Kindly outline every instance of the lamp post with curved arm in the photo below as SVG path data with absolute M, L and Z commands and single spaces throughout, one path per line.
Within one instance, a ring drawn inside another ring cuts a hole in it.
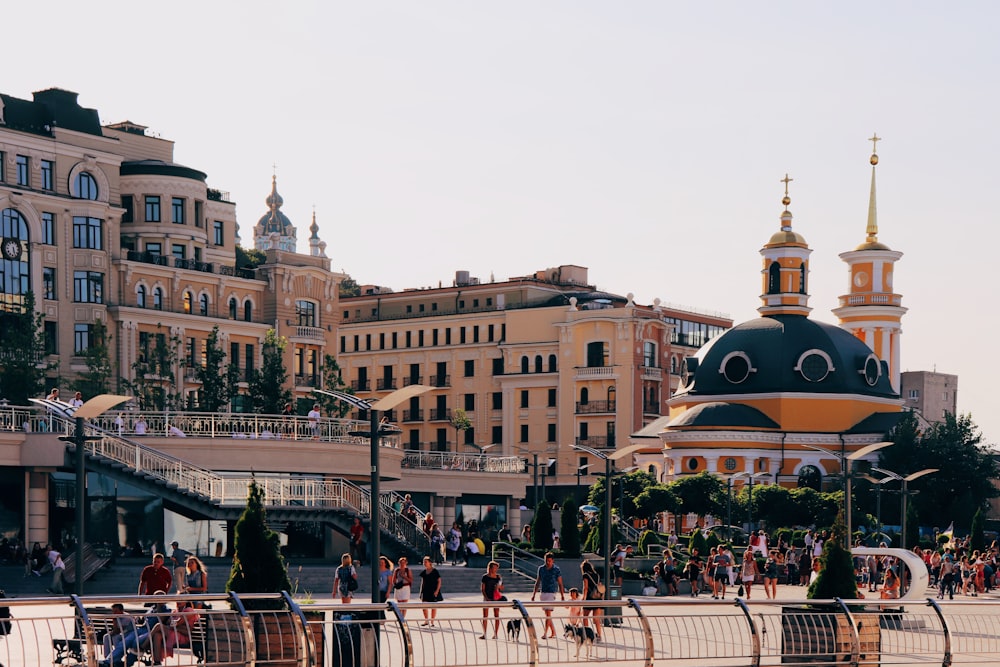
M 908 483 L 926 475 L 934 473 L 939 471 L 939 469 L 924 469 L 904 476 L 889 470 L 877 467 L 872 467 L 872 470 L 881 473 L 894 480 L 900 481 L 901 485 L 901 525 L 900 548 L 906 549 L 906 539 L 907 521 L 906 517 L 908 492 Z

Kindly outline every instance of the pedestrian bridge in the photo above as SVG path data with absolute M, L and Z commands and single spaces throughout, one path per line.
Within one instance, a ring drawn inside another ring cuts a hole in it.
M 588 617 L 586 628 L 593 631 L 591 609 L 602 608 L 600 641 L 580 645 L 563 630 L 579 618 L 567 602 L 541 603 L 516 600 L 495 603 L 451 602 L 446 588 L 444 603 L 371 604 L 303 599 L 289 595 L 159 596 L 158 601 L 194 600 L 207 605 L 193 622 L 192 644 L 179 647 L 164 663 L 169 667 L 234 667 L 238 665 L 283 665 L 302 667 L 340 667 L 348 665 L 379 665 L 405 667 L 465 667 L 495 665 L 559 665 L 594 662 L 649 667 L 653 665 L 753 667 L 764 665 L 996 665 L 1000 647 L 1000 602 L 993 600 L 948 603 L 924 602 L 823 601 L 751 602 L 644 598 L 583 604 Z M 102 635 L 113 619 L 109 606 L 118 601 L 133 613 L 145 615 L 150 598 L 64 598 L 4 600 L 12 616 L 6 636 L 0 638 L 0 664 L 26 667 L 79 664 L 95 667 L 103 656 Z M 546 607 L 551 608 L 556 638 L 542 639 Z M 149 659 L 142 647 L 125 647 Z

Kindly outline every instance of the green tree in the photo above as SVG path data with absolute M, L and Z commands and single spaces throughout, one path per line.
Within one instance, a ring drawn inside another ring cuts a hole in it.
M 532 547 L 541 550 L 547 550 L 552 548 L 553 544 L 552 534 L 553 532 L 553 524 L 551 511 L 551 507 L 545 499 L 541 499 L 537 504 L 531 527 Z
M 361 292 L 360 286 L 358 284 L 354 279 L 347 277 L 338 285 L 340 298 L 360 296 Z
M 706 558 L 709 552 L 709 547 L 707 539 L 703 531 L 699 528 L 695 528 L 690 537 L 688 546 L 689 552 L 693 553 L 694 549 L 698 549 L 698 553 L 702 558 Z
M 578 514 L 578 508 L 571 495 L 562 504 L 560 527 L 561 549 L 564 555 L 568 557 L 579 557 L 581 549 L 581 538 L 580 531 L 577 520 Z
M 354 394 L 353 390 L 344 382 L 342 370 L 334 356 L 330 354 L 325 354 L 321 371 L 323 382 L 323 389 L 330 391 L 336 391 L 349 394 Z M 316 394 L 316 401 L 321 407 L 322 414 L 334 417 L 344 418 L 352 409 L 350 405 L 333 397 L 322 394 Z
M 205 412 L 218 412 L 229 402 L 231 388 L 227 374 L 222 371 L 227 355 L 223 350 L 219 340 L 219 327 L 215 325 L 206 340 L 204 364 L 195 364 L 195 375 L 202 385 L 200 393 L 198 409 Z
M 857 599 L 857 586 L 852 555 L 844 546 L 846 527 L 843 520 L 843 515 L 839 514 L 836 518 L 832 529 L 831 536 L 824 544 L 820 570 L 815 581 L 809 586 L 807 593 L 807 599 L 829 599 L 838 598 L 848 600 Z
M 970 550 L 978 550 L 982 552 L 985 548 L 985 536 L 984 532 L 985 524 L 985 519 L 983 509 L 979 508 L 973 516 L 969 535 L 970 539 Z M 916 542 L 911 543 L 916 545 Z
M 90 340 L 90 345 L 83 354 L 86 370 L 79 373 L 73 385 L 74 390 L 82 393 L 85 400 L 101 394 L 109 393 L 111 389 L 111 379 L 114 373 L 110 345 L 112 338 L 104 322 L 98 319 L 92 325 Z
M 266 262 L 266 255 L 263 251 L 251 248 L 245 249 L 240 246 L 236 246 L 235 251 L 236 267 L 240 269 L 255 269 Z
M 180 406 L 180 395 L 172 389 L 176 388 L 176 370 L 181 339 L 173 333 L 168 336 L 162 325 L 157 325 L 156 333 L 144 332 L 140 333 L 140 345 L 136 362 L 132 364 L 133 379 L 122 379 L 122 386 L 133 394 L 141 410 L 160 410 L 173 409 Z
M 461 434 L 472 427 L 472 423 L 464 409 L 458 408 L 453 411 L 450 424 L 456 431 L 456 452 L 460 451 L 460 447 L 462 440 Z
M 35 300 L 32 292 L 28 292 L 20 304 L 15 303 L 8 305 L 8 309 L 0 313 L 0 339 L 4 342 L 0 350 L 0 397 L 7 398 L 13 405 L 28 405 L 28 397 L 36 397 L 45 393 L 45 373 L 48 367 L 45 363 L 45 341 L 43 329 L 43 314 L 35 312 Z
M 255 371 L 250 382 L 250 391 L 254 412 L 262 414 L 276 414 L 280 413 L 285 404 L 292 402 L 292 393 L 287 387 L 288 376 L 284 361 L 284 352 L 287 346 L 287 340 L 283 337 L 279 336 L 274 329 L 269 329 L 266 334 L 264 343 L 262 347 L 263 359 L 261 368 Z
M 267 526 L 263 489 L 253 480 L 249 486 L 247 504 L 235 527 L 234 556 L 230 576 L 226 586 L 226 592 L 247 593 L 277 593 L 290 590 L 291 586 L 287 571 L 287 565 L 280 551 L 279 536 Z M 245 605 L 256 609 L 271 608 L 284 608 L 282 601 L 246 601 Z
M 685 476 L 671 483 L 672 490 L 680 500 L 679 513 L 693 513 L 701 517 L 708 515 L 721 516 L 725 514 L 727 488 L 722 479 L 707 472 L 702 472 L 696 475 Z
M 915 416 L 907 412 L 889 437 L 897 444 L 880 451 L 880 466 L 904 476 L 923 469 L 936 468 L 938 472 L 916 479 L 908 484 L 909 489 L 920 492 L 910 497 L 909 503 L 915 506 L 921 520 L 930 525 L 945 526 L 954 519 L 969 521 L 977 509 L 984 507 L 990 499 L 1000 495 L 992 480 L 998 477 L 998 465 L 991 452 L 983 443 L 980 431 L 968 414 L 960 415 L 946 414 L 944 420 L 921 431 Z M 899 518 L 898 510 L 891 503 L 888 508 L 883 501 L 883 518 L 888 522 Z
M 646 488 L 656 483 L 655 478 L 647 472 L 640 470 L 624 474 L 613 475 L 612 488 L 612 511 L 617 514 L 620 507 L 624 506 L 624 517 L 631 517 L 636 515 L 637 511 L 634 499 L 641 494 Z M 604 503 L 605 495 L 605 477 L 600 477 L 590 488 L 588 496 L 589 503 L 600 505 Z
M 647 487 L 633 499 L 637 511 L 636 515 L 651 519 L 659 512 L 668 512 L 676 515 L 680 508 L 680 500 L 672 486 L 668 484 L 654 484 Z

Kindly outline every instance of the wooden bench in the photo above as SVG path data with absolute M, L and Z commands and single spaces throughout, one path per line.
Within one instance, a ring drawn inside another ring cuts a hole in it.
M 83 581 L 89 580 L 101 569 L 110 562 L 110 558 L 99 554 L 96 551 L 90 544 L 86 543 L 83 546 L 83 564 L 82 571 Z M 66 583 L 72 584 L 76 582 L 76 556 L 75 552 L 68 557 L 64 559 L 65 568 L 64 575 L 64 579 Z
M 75 629 L 73 638 L 62 639 L 58 638 L 52 640 L 53 654 L 53 664 L 58 665 L 74 665 L 86 662 L 84 634 L 81 619 L 76 618 L 74 623 Z M 96 642 L 100 646 L 105 635 L 114 629 L 115 618 L 103 614 L 110 614 L 110 609 L 96 609 L 87 611 L 95 614 L 97 618 L 91 618 L 91 622 L 94 629 Z

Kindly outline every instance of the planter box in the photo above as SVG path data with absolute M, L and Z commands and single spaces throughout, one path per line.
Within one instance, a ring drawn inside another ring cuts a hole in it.
M 815 663 L 828 664 L 851 664 L 852 650 L 852 632 L 846 616 L 837 609 L 819 609 L 803 607 L 784 607 L 782 611 L 782 663 L 803 664 Z M 858 667 L 876 667 L 879 663 L 881 644 L 881 633 L 878 612 L 853 611 L 852 613 L 857 624 L 860 641 Z

